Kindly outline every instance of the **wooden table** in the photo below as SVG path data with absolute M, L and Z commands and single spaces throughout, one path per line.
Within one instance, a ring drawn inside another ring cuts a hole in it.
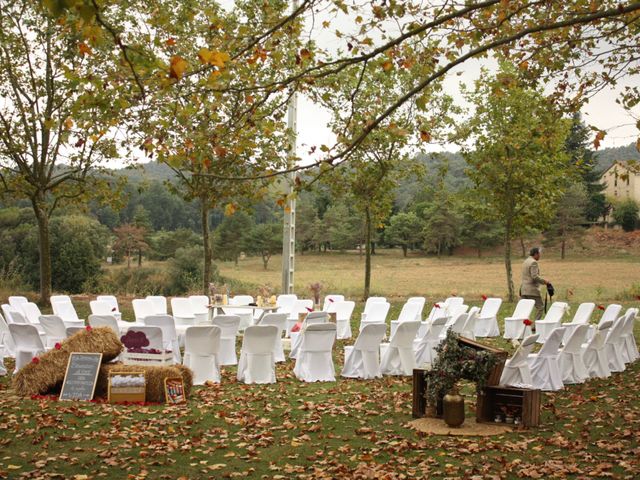
M 214 316 L 220 314 L 233 314 L 233 309 L 238 309 L 251 310 L 254 315 L 256 311 L 262 311 L 261 315 L 255 320 L 255 324 L 259 324 L 263 317 L 266 313 L 270 313 L 277 310 L 279 307 L 275 305 L 254 306 L 248 305 L 211 304 L 208 305 L 209 311 L 209 321 L 211 322 Z M 221 313 L 217 313 L 219 309 Z

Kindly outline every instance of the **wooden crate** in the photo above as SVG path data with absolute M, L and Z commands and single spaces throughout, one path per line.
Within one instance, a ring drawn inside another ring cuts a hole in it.
M 131 372 L 125 371 L 121 372 L 114 371 L 109 372 L 108 391 L 108 399 L 109 403 L 136 402 L 144 402 L 146 398 L 146 381 L 140 386 L 134 386 L 124 387 L 112 386 L 112 378 L 115 376 L 137 376 L 145 379 L 145 372 L 142 371 L 138 372 Z
M 519 416 L 522 420 L 522 424 L 527 427 L 535 427 L 539 426 L 540 420 L 541 396 L 541 391 L 539 390 L 502 386 L 485 386 L 477 396 L 476 413 L 476 418 L 478 422 L 493 423 L 497 414 L 502 414 L 501 407 L 507 407 L 515 410 L 515 416 Z
M 167 366 L 173 364 L 173 352 L 163 352 L 159 354 L 139 353 L 133 353 L 124 351 L 122 355 L 122 360 L 125 365 L 155 366 Z
M 413 377 L 412 416 L 414 418 L 421 418 L 425 416 L 426 400 L 425 396 L 426 384 L 424 376 L 425 369 L 415 368 L 413 371 Z

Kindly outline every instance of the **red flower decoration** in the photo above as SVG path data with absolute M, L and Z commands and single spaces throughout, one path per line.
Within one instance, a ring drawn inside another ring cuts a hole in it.
M 603 305 L 599 305 L 596 307 L 600 310 L 605 310 L 605 307 Z
M 301 322 L 296 322 L 296 324 L 292 327 L 291 332 L 299 332 L 301 328 L 302 324 Z
M 86 331 L 90 332 L 92 329 L 93 328 L 89 325 L 85 327 L 86 329 Z
M 488 297 L 487 296 L 483 294 L 481 297 L 483 301 L 484 300 L 486 301 Z
M 314 311 L 313 308 L 305 307 L 308 312 L 312 312 Z
M 333 303 L 335 301 L 331 298 L 328 299 L 330 303 Z
M 114 312 L 116 312 L 116 307 L 112 307 L 111 311 Z
M 60 343 L 56 343 L 54 346 L 54 347 L 56 350 L 60 350 L 61 349 L 61 345 Z
M 530 326 L 534 323 L 529 319 L 524 319 L 526 320 L 523 320 L 524 325 L 529 326 Z
M 38 357 L 33 357 L 31 361 L 32 363 L 37 364 L 41 361 L 40 360 Z
M 434 307 L 439 309 L 440 308 L 441 308 L 439 304 L 437 302 L 436 304 L 435 302 Z

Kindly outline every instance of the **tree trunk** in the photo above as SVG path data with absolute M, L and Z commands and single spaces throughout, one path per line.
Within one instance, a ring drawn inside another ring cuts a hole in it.
M 142 261 L 142 250 L 138 250 L 138 267 L 141 267 Z
M 520 241 L 522 252 L 522 257 L 525 258 L 527 257 L 526 252 L 525 244 L 523 239 L 524 238 L 520 237 Z
M 505 234 L 504 247 L 505 249 L 504 258 L 508 287 L 508 302 L 513 303 L 515 296 L 514 287 L 512 275 L 511 254 L 511 222 L 507 222 L 505 230 Z
M 565 251 L 566 239 L 565 241 L 564 237 L 561 243 L 561 259 L 564 260 L 565 258 Z
M 371 267 L 371 217 L 369 208 L 365 208 L 365 271 L 364 288 L 363 299 L 365 302 L 368 298 L 370 293 Z
M 403 255 L 406 259 L 407 255 L 407 247 L 406 245 L 402 245 Z
M 49 224 L 49 220 L 43 196 L 31 200 L 38 225 L 39 258 L 40 272 L 40 296 L 39 303 L 44 306 L 49 305 L 52 286 L 52 276 L 51 253 Z
M 206 197 L 201 197 L 201 218 L 203 239 L 204 255 L 203 282 L 203 291 L 206 296 L 208 290 L 208 286 L 211 281 L 212 265 L 212 249 L 210 240 L 209 223 L 209 209 L 207 199 Z
M 267 270 L 268 268 L 268 264 L 270 257 L 270 255 L 267 255 L 263 254 L 262 257 L 263 262 L 264 270 Z

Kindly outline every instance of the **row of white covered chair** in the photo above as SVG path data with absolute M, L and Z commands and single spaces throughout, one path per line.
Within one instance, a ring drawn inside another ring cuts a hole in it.
M 511 358 L 506 362 L 501 379 L 502 384 L 516 386 L 525 386 L 550 391 L 561 390 L 565 384 L 582 383 L 591 378 L 607 378 L 614 372 L 625 371 L 626 365 L 640 358 L 633 331 L 635 320 L 638 314 L 638 308 L 629 308 L 624 315 L 614 320 L 606 319 L 595 326 L 593 335 L 589 338 L 590 327 L 587 323 L 571 324 L 570 331 L 564 326 L 555 327 L 548 336 L 538 354 L 531 353 L 534 346 L 539 340 L 539 334 L 529 335 L 522 343 Z

